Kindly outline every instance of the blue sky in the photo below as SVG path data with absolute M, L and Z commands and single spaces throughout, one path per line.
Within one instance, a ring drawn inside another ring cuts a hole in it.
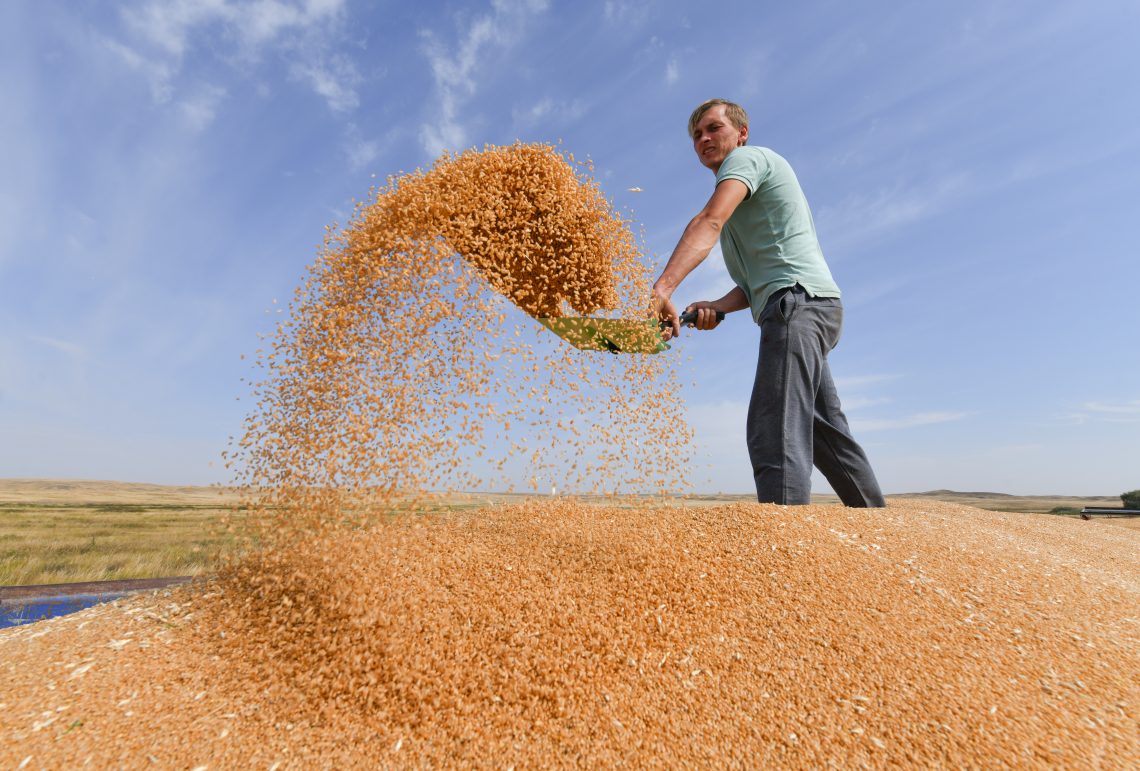
M 172 483 L 225 481 L 219 455 L 244 416 L 249 359 L 313 259 L 327 224 L 344 219 L 377 178 L 429 164 L 442 150 L 522 141 L 559 141 L 578 157 L 592 157 L 604 192 L 643 227 L 648 259 L 662 260 L 711 192 L 712 175 L 695 160 L 684 129 L 690 109 L 711 95 L 736 99 L 751 112 L 751 143 L 772 147 L 792 161 L 813 207 L 824 250 L 844 294 L 847 325 L 831 362 L 849 418 L 889 493 L 943 488 L 1033 494 L 1111 494 L 1140 486 L 1140 234 L 1140 98 L 1140 6 L 1130 0 L 1038 1 L 715 3 L 554 2 L 388 3 L 353 0 L 141 0 L 113 3 L 7 0 L 0 11 L 0 476 L 97 478 Z M 743 416 L 754 371 L 759 332 L 743 312 L 711 334 L 688 333 L 670 354 L 684 357 L 681 385 L 698 438 L 696 485 L 706 491 L 749 492 L 751 483 L 743 442 Z M 677 292 L 680 303 L 715 297 L 729 286 L 717 251 Z

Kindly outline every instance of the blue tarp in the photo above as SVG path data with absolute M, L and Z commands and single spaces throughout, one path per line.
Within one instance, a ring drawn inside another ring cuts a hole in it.
M 9 600 L 0 605 L 0 628 L 16 626 L 72 613 L 100 603 L 117 599 L 126 596 L 127 592 L 111 592 L 112 593 L 77 594 L 30 598 L 24 600 Z

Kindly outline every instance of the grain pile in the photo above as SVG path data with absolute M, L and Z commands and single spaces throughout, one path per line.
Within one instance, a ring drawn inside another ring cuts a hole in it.
M 103 767 L 245 768 L 679 766 L 730 767 L 1023 767 L 1134 768 L 1140 760 L 1140 649 L 1137 644 L 1140 580 L 1134 531 L 1053 517 L 998 513 L 915 500 L 880 510 L 752 505 L 624 510 L 550 501 L 437 517 L 400 519 L 389 527 L 332 535 L 266 564 L 264 583 L 240 590 L 223 582 L 107 607 L 0 633 L 0 767 Z

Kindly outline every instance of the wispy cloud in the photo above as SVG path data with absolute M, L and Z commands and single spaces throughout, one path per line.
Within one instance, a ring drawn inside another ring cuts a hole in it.
M 398 133 L 397 129 L 390 129 L 378 138 L 366 138 L 355 123 L 349 123 L 346 129 L 343 147 L 351 168 L 356 172 L 372 164 L 391 145 Z
M 488 49 L 497 47 L 505 49 L 514 45 L 521 36 L 526 23 L 533 16 L 547 9 L 547 0 L 493 0 L 491 14 L 465 20 L 467 32 L 455 45 L 442 42 L 431 30 L 422 31 L 423 51 L 429 62 L 439 101 L 436 122 L 422 125 L 420 137 L 424 150 L 433 157 L 447 150 L 462 150 L 467 142 L 467 131 L 460 119 L 461 108 L 477 93 L 476 72 Z
M 181 59 L 191 47 L 191 38 L 197 33 L 212 26 L 221 26 L 228 37 L 240 41 L 244 54 L 256 55 L 260 46 L 273 42 L 291 31 L 305 30 L 336 18 L 344 10 L 345 0 L 161 0 L 150 0 L 121 11 L 125 23 L 143 39 L 175 58 Z
M 855 396 L 851 398 L 843 398 L 842 403 L 843 411 L 847 414 L 872 407 L 891 403 L 892 400 L 886 397 L 873 397 Z
M 666 63 L 665 74 L 665 81 L 667 85 L 672 86 L 679 80 L 680 75 L 679 66 L 676 58 L 671 57 Z
M 1087 401 L 1082 405 L 1082 409 L 1087 412 L 1102 413 L 1107 413 L 1115 415 L 1140 415 L 1140 399 L 1132 401 L 1125 401 L 1121 404 L 1105 404 L 1104 401 Z
M 586 103 L 581 99 L 576 98 L 571 100 L 557 100 L 547 97 L 529 107 L 512 109 L 512 119 L 516 127 L 527 128 L 543 123 L 562 124 L 580 119 L 587 111 Z
M 1075 410 L 1067 414 L 1068 421 L 1077 424 L 1083 424 L 1091 422 L 1124 423 L 1140 423 L 1140 399 L 1122 402 L 1086 401 Z
M 640 2 L 622 2 L 618 0 L 606 0 L 603 7 L 604 17 L 607 22 L 624 27 L 640 26 L 648 20 L 651 9 L 648 3 Z
M 898 228 L 936 216 L 964 200 L 973 187 L 968 173 L 958 173 L 929 183 L 923 181 L 899 182 L 891 187 L 865 193 L 855 193 L 837 204 L 821 206 L 815 215 L 822 233 L 827 234 L 828 242 L 838 245 L 840 251 L 848 250 Z
M 853 432 L 858 436 L 865 432 L 896 430 L 958 421 L 967 417 L 972 413 L 964 411 L 930 410 L 908 414 L 880 416 L 860 414 L 870 410 L 895 403 L 889 392 L 889 384 L 906 377 L 900 373 L 868 373 L 866 374 L 837 377 L 835 383 L 841 398 L 843 408 Z M 872 410 L 880 413 L 892 410 Z
M 121 15 L 130 41 L 107 39 L 106 46 L 129 66 L 146 76 L 155 102 L 164 103 L 176 98 L 180 90 L 178 82 L 184 59 L 209 32 L 209 49 L 224 61 L 255 62 L 271 47 L 276 47 L 289 57 L 291 73 L 325 99 L 331 110 L 342 111 L 355 108 L 359 101 L 355 90 L 361 79 L 352 62 L 331 52 L 345 4 L 344 0 L 148 0 L 123 8 Z
M 843 409 L 856 436 L 866 432 L 898 430 L 958 421 L 968 417 L 971 413 L 966 411 L 932 410 L 900 415 L 891 415 L 891 408 L 877 409 L 895 403 L 889 392 L 889 384 L 906 377 L 899 373 L 869 373 L 836 378 L 836 387 L 841 397 Z M 866 415 L 866 411 L 878 412 L 880 415 Z
M 737 443 L 743 440 L 748 406 L 746 402 L 738 400 L 722 400 L 716 402 L 690 405 L 688 411 L 690 423 L 694 426 L 697 443 L 705 450 L 712 450 L 727 443 Z M 854 433 L 908 428 L 959 421 L 967 417 L 972 413 L 959 411 L 929 411 L 898 417 L 849 419 Z M 862 404 L 852 399 L 852 404 L 844 403 L 845 410 L 855 410 L 868 406 L 886 403 L 889 399 L 871 399 Z
M 770 61 L 772 54 L 768 47 L 760 44 L 741 54 L 739 63 L 737 87 L 738 91 L 738 99 L 749 100 L 761 95 L 773 70 Z
M 707 489 L 738 490 L 747 485 L 752 476 L 746 448 L 746 418 L 748 407 L 747 401 L 727 399 L 713 402 L 688 404 L 687 418 L 694 431 L 695 465 L 709 477 L 699 483 Z M 867 447 L 864 435 L 873 432 L 909 429 L 961 420 L 970 414 L 965 412 L 931 411 L 896 417 L 870 419 L 848 418 L 855 436 Z M 857 400 L 845 401 L 845 407 L 848 411 L 890 400 L 875 399 L 859 405 Z
M 856 418 L 850 420 L 851 427 L 854 432 L 866 432 L 913 428 L 913 427 L 959 421 L 971 413 L 962 412 L 934 411 L 919 413 L 901 417 L 884 419 Z
M 1089 412 L 1105 414 L 1116 414 L 1135 415 L 1140 416 L 1140 400 L 1133 401 L 1115 404 L 1093 401 L 1084 403 L 1082 409 Z
M 28 338 L 33 341 L 49 347 L 55 350 L 77 359 L 85 359 L 88 355 L 87 349 L 76 343 L 48 336 L 32 335 Z
M 352 63 L 344 56 L 334 56 L 327 59 L 320 57 L 307 61 L 298 62 L 292 66 L 291 72 L 295 78 L 308 85 L 319 95 L 325 99 L 330 109 L 336 112 L 347 112 L 359 106 L 359 98 L 357 89 L 362 79 Z
M 836 386 L 841 393 L 849 389 L 853 390 L 869 385 L 876 385 L 899 379 L 903 375 L 890 373 L 878 373 L 876 374 L 869 374 L 839 377 L 835 378 Z
M 911 276 L 895 276 L 884 278 L 876 275 L 877 280 L 871 281 L 860 275 L 856 275 L 856 281 L 848 281 L 844 278 L 838 279 L 842 286 L 842 295 L 844 308 L 848 311 L 873 305 L 911 285 L 915 279 Z M 824 251 L 830 251 L 825 243 Z
M 122 16 L 127 25 L 143 38 L 172 57 L 181 59 L 187 51 L 190 35 L 195 29 L 215 23 L 232 22 L 236 10 L 224 0 L 174 0 L 170 2 L 149 2 L 123 9 Z
M 713 248 L 703 262 L 687 277 L 683 286 L 683 297 L 676 297 L 675 301 L 687 303 L 694 301 L 718 299 L 733 289 L 736 285 L 726 271 L 719 242 Z M 672 229 L 676 234 L 684 231 L 684 225 Z M 749 311 L 740 311 L 741 314 L 747 315 Z M 668 258 L 667 253 L 662 258 Z
M 173 90 L 172 81 L 174 76 L 175 68 L 165 61 L 158 59 L 149 59 L 131 48 L 116 40 L 109 38 L 103 38 L 103 45 L 111 54 L 122 62 L 129 69 L 138 73 L 144 77 L 148 84 L 152 99 L 157 103 L 165 103 L 171 101 Z
M 210 125 L 213 121 L 219 105 L 226 94 L 226 90 L 220 86 L 205 85 L 189 96 L 179 104 L 179 108 L 187 124 L 195 131 L 201 131 Z

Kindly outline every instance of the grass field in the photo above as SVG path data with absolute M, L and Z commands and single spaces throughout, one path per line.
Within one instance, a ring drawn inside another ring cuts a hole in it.
M 0 586 L 196 575 L 209 572 L 233 542 L 221 532 L 222 518 L 238 500 L 234 492 L 220 488 L 163 486 L 135 483 L 59 480 L 0 479 Z M 1055 507 L 1120 506 L 1120 498 L 1100 497 L 1014 496 L 997 493 L 967 493 L 936 491 L 887 498 L 929 498 L 998 511 L 1045 514 Z M 688 506 L 752 500 L 748 495 L 696 495 L 682 501 Z M 525 496 L 479 495 L 447 507 L 459 508 L 509 502 Z M 1140 519 L 1089 521 L 1088 526 L 1114 526 L 1140 528 Z M 816 503 L 837 503 L 835 496 L 816 496 Z
M 230 542 L 219 526 L 226 511 L 235 501 L 234 494 L 210 488 L 180 488 L 119 483 L 24 480 L 0 480 L 0 585 L 21 585 L 194 575 L 209 571 Z

